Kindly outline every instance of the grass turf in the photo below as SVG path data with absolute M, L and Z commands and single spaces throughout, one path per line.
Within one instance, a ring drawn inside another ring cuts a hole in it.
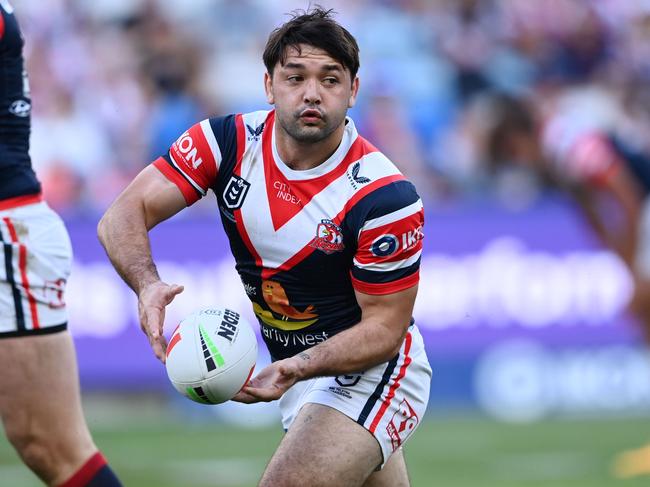
M 405 448 L 413 487 L 638 487 L 650 485 L 650 477 L 616 481 L 610 474 L 611 461 L 618 451 L 640 445 L 650 438 L 650 423 L 647 419 L 573 420 L 555 420 L 526 425 L 508 425 L 477 417 L 435 417 L 426 419 Z M 255 430 L 234 428 L 208 422 L 184 424 L 163 415 L 146 415 L 141 408 L 139 417 L 124 416 L 118 421 L 89 420 L 96 441 L 122 479 L 126 487 L 201 487 L 206 486 L 235 487 L 254 486 L 282 434 L 281 428 Z M 22 465 L 4 437 L 0 442 L 0 485 L 7 487 L 29 487 L 41 485 Z

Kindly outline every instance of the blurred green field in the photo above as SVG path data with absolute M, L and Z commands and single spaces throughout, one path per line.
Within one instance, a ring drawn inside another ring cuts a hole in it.
M 647 418 L 610 420 L 559 420 L 526 425 L 507 425 L 475 417 L 438 417 L 426 419 L 405 449 L 414 487 L 638 487 L 650 485 L 650 477 L 622 481 L 614 479 L 609 472 L 612 459 L 619 450 L 642 444 L 650 437 L 650 422 Z M 138 407 L 129 406 L 118 412 L 107 410 L 102 414 L 88 414 L 96 441 L 119 473 L 126 487 L 202 487 L 206 486 L 235 487 L 254 486 L 282 434 L 280 428 L 256 430 L 231 428 L 216 424 L 194 422 L 187 424 L 145 403 Z M 5 439 L 0 439 L 0 487 L 35 487 L 41 485 L 21 464 Z

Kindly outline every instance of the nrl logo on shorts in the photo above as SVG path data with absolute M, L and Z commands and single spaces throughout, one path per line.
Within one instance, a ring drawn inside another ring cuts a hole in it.
M 247 193 L 250 186 L 250 183 L 238 176 L 232 175 L 223 193 L 223 197 L 226 207 L 231 210 L 235 210 L 241 208 Z
M 322 219 L 317 228 L 316 235 L 309 245 L 329 255 L 335 252 L 339 252 L 344 249 L 342 229 L 332 221 L 327 219 Z

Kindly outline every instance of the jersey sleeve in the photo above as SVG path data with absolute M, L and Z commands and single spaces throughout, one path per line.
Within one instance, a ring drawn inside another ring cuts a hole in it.
M 423 234 L 424 216 L 423 205 L 412 184 L 406 181 L 394 182 L 390 194 L 384 194 L 374 202 L 372 208 L 358 232 L 357 249 L 353 259 L 351 274 L 352 283 L 355 290 L 372 295 L 383 295 L 398 292 L 416 285 L 419 281 L 419 273 Z
M 213 186 L 217 179 L 221 162 L 228 152 L 236 149 L 236 135 L 232 116 L 204 120 L 194 125 L 182 134 L 171 146 L 168 153 L 158 158 L 153 164 L 168 179 L 178 187 L 182 193 L 188 206 L 194 203 L 206 194 L 208 189 Z

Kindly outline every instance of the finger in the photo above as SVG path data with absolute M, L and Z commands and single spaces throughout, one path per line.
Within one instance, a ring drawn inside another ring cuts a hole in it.
M 281 391 L 276 388 L 259 388 L 247 386 L 241 391 L 244 393 L 255 398 L 259 401 L 268 402 L 278 399 L 281 395 Z
M 155 355 L 163 364 L 166 360 L 166 342 L 163 336 L 151 341 L 152 348 Z
M 259 400 L 253 396 L 250 395 L 243 391 L 241 391 L 235 395 L 231 400 L 235 402 L 237 402 L 249 404 L 259 402 Z
M 256 376 L 248 381 L 248 383 L 243 387 L 255 387 L 257 388 L 262 387 L 263 381 L 258 377 L 260 376 Z
M 180 294 L 184 290 L 184 286 L 174 284 L 169 286 L 166 290 L 165 296 L 164 296 L 166 303 L 166 304 L 170 304 L 172 302 L 176 295 Z

